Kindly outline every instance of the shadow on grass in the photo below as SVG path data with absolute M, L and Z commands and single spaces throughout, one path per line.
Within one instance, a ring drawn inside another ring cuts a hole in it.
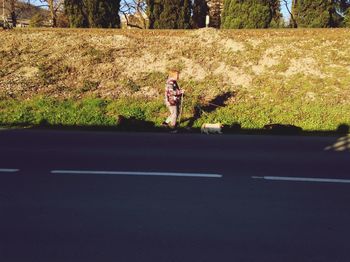
M 200 119 L 203 114 L 208 114 L 213 112 L 219 108 L 224 107 L 226 106 L 226 102 L 232 97 L 234 96 L 234 92 L 226 92 L 224 93 L 219 95 L 204 105 L 196 105 L 193 109 L 193 117 L 186 119 L 182 120 L 181 122 L 188 122 L 187 126 L 188 128 L 192 128 L 195 122 L 199 119 Z
M 116 125 L 111 126 L 97 125 L 52 125 L 44 120 L 39 125 L 34 125 L 27 123 L 19 123 L 15 124 L 5 123 L 0 123 L 0 128 L 23 129 L 61 130 L 100 131 L 123 132 L 145 132 L 164 133 L 171 132 L 171 129 L 164 127 L 157 127 L 154 122 L 141 120 L 134 118 L 128 118 L 120 116 Z M 241 128 L 240 124 L 236 123 L 231 125 L 224 125 L 222 129 L 223 134 L 263 135 L 273 135 L 306 136 L 341 136 L 349 134 L 350 127 L 345 124 L 340 124 L 336 130 L 320 130 L 306 131 L 299 127 L 292 125 L 272 124 L 266 125 L 260 129 L 249 129 Z M 177 129 L 179 133 L 199 133 L 201 132 L 200 128 L 189 128 L 187 127 L 183 128 L 181 127 Z

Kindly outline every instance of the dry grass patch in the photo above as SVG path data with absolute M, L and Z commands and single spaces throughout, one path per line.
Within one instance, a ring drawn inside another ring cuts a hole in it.
M 321 121 L 326 121 L 325 127 L 330 128 L 349 118 L 342 117 L 349 113 L 350 92 L 350 30 L 342 29 L 289 30 L 223 30 L 207 29 L 191 31 L 150 30 L 54 29 L 22 29 L 10 31 L 0 31 L 0 91 L 1 97 L 16 99 L 20 101 L 40 95 L 60 100 L 69 99 L 83 99 L 93 97 L 101 99 L 134 99 L 162 103 L 164 84 L 167 68 L 176 67 L 182 70 L 180 84 L 188 90 L 188 101 L 186 114 L 190 115 L 196 103 L 204 103 L 219 94 L 227 90 L 236 92 L 235 98 L 228 103 L 225 110 L 218 110 L 202 120 L 213 120 L 237 121 L 246 125 L 260 127 L 262 123 L 276 121 L 298 124 L 306 128 L 322 128 Z M 250 118 L 246 118 L 243 112 L 249 112 Z

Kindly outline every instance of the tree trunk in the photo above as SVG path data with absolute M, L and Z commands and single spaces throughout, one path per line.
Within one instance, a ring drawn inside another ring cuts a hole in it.
M 49 0 L 48 3 L 50 12 L 51 20 L 51 26 L 53 27 L 57 27 L 57 13 L 55 9 L 54 0 Z
M 57 16 L 55 12 L 53 13 L 51 13 L 52 25 L 53 28 L 57 27 Z
M 17 23 L 17 16 L 15 8 L 16 8 L 15 4 L 15 0 L 11 0 L 10 3 L 10 14 L 12 22 L 13 27 L 16 27 Z

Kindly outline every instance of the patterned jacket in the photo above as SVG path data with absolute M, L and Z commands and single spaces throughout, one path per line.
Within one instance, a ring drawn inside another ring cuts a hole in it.
M 166 103 L 170 104 L 172 106 L 178 105 L 180 103 L 182 94 L 183 94 L 182 90 L 179 87 L 176 80 L 169 78 L 167 81 L 166 85 L 165 96 Z

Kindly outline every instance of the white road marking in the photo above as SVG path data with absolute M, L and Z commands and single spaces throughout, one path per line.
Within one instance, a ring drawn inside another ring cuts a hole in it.
M 222 178 L 223 176 L 224 175 L 217 174 L 213 174 L 191 173 L 182 173 L 160 172 L 141 172 L 119 171 L 96 171 L 70 170 L 53 170 L 49 173 L 56 174 L 71 174 L 102 175 L 117 175 L 138 176 L 162 176 L 183 177 L 189 177 L 210 178 Z
M 0 172 L 4 172 L 9 173 L 17 172 L 20 170 L 18 169 L 0 169 Z
M 302 182 L 309 182 L 328 183 L 350 183 L 350 180 L 348 179 L 338 179 L 320 178 L 313 178 L 295 177 L 282 177 L 266 176 L 260 177 L 254 176 L 251 178 L 256 179 L 270 180 L 277 181 L 283 181 Z

